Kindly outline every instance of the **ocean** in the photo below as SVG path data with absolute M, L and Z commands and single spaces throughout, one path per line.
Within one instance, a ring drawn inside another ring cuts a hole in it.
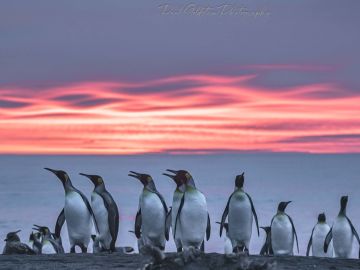
M 160 193 L 165 197 L 167 203 L 170 207 L 175 186 L 172 180 L 161 174 L 167 169 L 187 169 L 192 175 L 198 188 L 206 195 L 211 219 L 211 239 L 204 245 L 207 252 L 223 252 L 224 241 L 219 236 L 219 225 L 214 223 L 220 219 L 229 196 L 234 188 L 235 175 L 245 172 L 245 190 L 252 198 L 258 215 L 260 227 L 269 225 L 280 201 L 294 201 L 287 207 L 287 213 L 293 218 L 299 239 L 300 255 L 305 255 L 307 243 L 319 213 L 325 212 L 330 224 L 339 212 L 339 200 L 342 195 L 349 195 L 348 214 L 356 229 L 360 231 L 360 154 L 339 154 L 333 155 L 286 153 L 244 153 L 237 154 L 191 155 L 160 155 L 106 156 L 58 156 L 4 155 L 0 156 L 0 237 L 4 240 L 7 232 L 21 229 L 20 236 L 23 242 L 27 242 L 33 224 L 45 225 L 53 229 L 56 219 L 64 204 L 64 192 L 60 181 L 52 174 L 42 168 L 48 167 L 67 171 L 75 187 L 79 189 L 89 198 L 94 185 L 79 173 L 97 174 L 102 176 L 108 190 L 117 202 L 120 213 L 120 227 L 117 246 L 136 246 L 136 238 L 127 231 L 133 229 L 139 195 L 142 189 L 141 183 L 135 179 L 127 176 L 129 170 L 147 173 L 152 176 Z M 250 251 L 251 254 L 258 254 L 265 238 L 263 231 L 257 236 L 254 222 Z M 68 253 L 69 247 L 66 225 L 62 232 L 64 248 Z M 176 251 L 172 240 L 166 244 L 166 251 Z M 353 256 L 357 258 L 358 244 L 354 242 L 354 251 Z M 1 251 L 5 242 L 0 240 Z

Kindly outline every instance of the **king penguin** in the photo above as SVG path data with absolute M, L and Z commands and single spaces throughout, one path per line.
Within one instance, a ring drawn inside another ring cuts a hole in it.
M 198 190 L 196 186 L 193 178 L 190 173 L 185 170 L 181 170 L 177 171 L 173 170 L 177 177 L 181 179 L 182 184 L 179 189 L 183 192 L 180 204 L 176 215 L 174 233 L 177 236 L 177 229 L 180 229 L 182 247 L 185 251 L 194 248 L 204 250 L 204 239 L 209 240 L 211 231 L 210 220 L 207 205 L 206 198 L 203 193 Z
M 41 235 L 41 254 L 63 254 L 64 250 L 62 245 L 61 238 L 59 240 L 61 241 L 57 241 L 57 239 L 53 238 L 53 235 L 48 227 L 44 226 L 41 226 L 34 224 L 35 228 L 33 228 L 33 230 L 37 230 Z
M 259 227 L 264 230 L 266 234 L 265 241 L 261 249 L 260 254 L 261 255 L 273 255 L 273 253 L 271 241 L 271 227 L 269 226 L 265 226 L 267 227 Z
M 310 252 L 310 248 L 312 248 L 312 256 L 319 257 L 333 257 L 333 249 L 332 244 L 331 242 L 326 253 L 324 251 L 324 242 L 327 235 L 330 230 L 330 226 L 326 223 L 326 218 L 325 213 L 322 213 L 318 215 L 318 221 L 316 225 L 314 227 L 312 231 L 311 236 L 308 243 L 307 249 L 306 256 L 309 256 Z
M 228 235 L 228 223 L 224 223 L 223 226 L 225 230 L 226 234 L 225 233 L 224 244 L 224 254 L 232 254 L 233 252 L 232 242 L 231 241 Z M 215 222 L 220 225 L 223 223 L 219 222 Z
M 92 228 L 92 217 L 94 217 L 90 204 L 84 194 L 74 187 L 68 175 L 65 171 L 46 168 L 45 169 L 55 174 L 62 183 L 65 191 L 65 204 L 63 209 L 60 213 L 57 220 L 55 230 L 55 234 L 58 238 L 60 236 L 61 228 L 66 220 L 67 225 L 68 233 L 70 244 L 70 252 L 75 254 L 75 246 L 79 246 L 84 254 L 87 252 L 88 245 L 90 240 Z M 97 229 L 96 221 L 94 219 L 95 226 Z
M 252 231 L 253 217 L 254 217 L 257 229 L 258 237 L 259 235 L 259 231 L 258 220 L 256 212 L 250 195 L 245 192 L 243 188 L 244 182 L 244 173 L 240 174 L 242 175 L 237 175 L 235 179 L 235 190 L 230 196 L 222 216 L 220 230 L 220 238 L 222 234 L 223 225 L 225 222 L 227 216 L 228 216 L 229 238 L 231 239 L 233 248 L 235 253 L 242 251 L 249 252 L 249 247 Z
M 360 245 L 360 240 L 358 234 L 353 225 L 351 221 L 346 214 L 346 209 L 348 200 L 348 196 L 342 196 L 340 202 L 340 209 L 339 213 L 334 222 L 332 227 L 328 233 L 325 239 L 324 246 L 324 252 L 327 253 L 331 240 L 333 240 L 333 248 L 335 257 L 346 258 L 350 258 L 352 251 L 353 238 L 355 237 Z M 359 259 L 360 257 L 360 251 L 359 253 Z
M 136 215 L 135 224 L 135 234 L 138 239 L 142 238 L 144 245 L 155 246 L 161 250 L 165 250 L 165 227 L 166 217 L 168 213 L 168 209 L 166 205 L 165 201 L 163 197 L 157 190 L 154 182 L 151 176 L 147 174 L 138 173 L 130 170 L 129 176 L 140 180 L 143 185 L 143 190 L 140 196 L 139 200 L 139 204 L 138 211 Z
M 271 224 L 271 241 L 274 255 L 293 255 L 294 235 L 295 237 L 297 246 L 297 250 L 299 253 L 298 240 L 297 235 L 294 224 L 290 216 L 285 213 L 286 206 L 292 201 L 286 202 L 280 202 L 278 206 L 277 213 L 272 219 Z
M 95 175 L 91 175 L 80 173 L 82 175 L 90 179 L 90 180 L 94 185 L 94 189 L 91 195 L 91 207 L 94 213 L 97 225 L 99 230 L 99 234 L 97 238 L 100 243 L 101 249 L 113 252 L 115 251 L 115 243 L 118 235 L 119 225 L 119 213 L 117 205 L 110 193 L 106 190 L 104 182 L 101 176 Z
M 29 239 L 29 242 L 31 246 L 32 244 L 32 248 L 36 254 L 41 254 L 42 243 L 41 234 L 40 232 L 35 232 L 37 233 L 31 232 Z
M 175 184 L 176 184 L 176 188 L 173 194 L 173 198 L 172 207 L 169 214 L 168 215 L 166 224 L 171 224 L 172 231 L 174 240 L 177 250 L 177 252 L 182 252 L 181 237 L 181 232 L 179 228 L 177 231 L 175 236 L 175 225 L 176 215 L 178 211 L 181 201 L 183 193 L 180 189 L 180 187 L 182 183 L 180 176 L 176 174 L 176 171 L 167 169 L 167 171 L 175 174 L 176 175 L 172 175 L 167 173 L 163 173 L 163 175 L 167 176 L 174 180 Z M 169 226 L 170 225 L 167 225 L 167 231 Z

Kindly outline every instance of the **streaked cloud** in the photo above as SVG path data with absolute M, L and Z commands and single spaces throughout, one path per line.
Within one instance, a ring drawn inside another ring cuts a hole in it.
M 360 96 L 333 82 L 301 84 L 281 88 L 276 91 L 256 83 L 263 75 L 264 70 L 281 70 L 289 68 L 302 75 L 304 68 L 293 66 L 280 66 L 252 67 L 252 71 L 242 75 L 225 76 L 203 74 L 181 75 L 141 81 L 113 81 L 95 82 L 89 81 L 45 87 L 36 90 L 22 87 L 0 87 L 0 153 L 125 154 L 159 152 L 182 153 L 204 153 L 242 151 L 294 151 L 322 153 L 360 152 Z M 304 67 L 315 72 L 321 72 L 332 68 Z

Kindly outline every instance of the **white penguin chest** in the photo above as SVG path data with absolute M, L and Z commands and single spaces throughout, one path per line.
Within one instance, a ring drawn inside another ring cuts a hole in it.
M 332 243 L 329 245 L 327 254 L 324 251 L 324 245 L 325 239 L 327 235 L 330 230 L 330 226 L 327 224 L 317 224 L 314 229 L 313 235 L 312 238 L 312 252 L 313 256 L 318 256 L 318 257 L 322 256 L 326 256 L 326 254 L 332 255 Z
M 44 242 L 43 240 L 42 247 L 42 254 L 56 254 L 56 252 L 53 246 L 50 242 L 45 240 Z
M 293 252 L 294 234 L 291 222 L 290 221 L 288 216 L 284 214 L 279 214 L 274 217 L 271 227 L 271 231 L 272 247 L 275 254 L 276 255 L 291 255 Z
M 338 216 L 335 221 L 333 225 L 332 233 L 333 237 L 333 244 L 335 255 L 338 257 L 344 257 L 348 258 L 351 254 L 352 250 L 353 235 L 351 227 L 346 217 L 342 216 Z
M 64 211 L 68 230 L 70 243 L 72 244 L 76 242 L 79 242 L 87 244 L 89 242 L 91 233 L 91 215 L 87 207 L 80 194 L 76 192 L 70 192 L 66 194 Z
M 142 228 L 144 232 L 153 230 L 158 231 L 163 229 L 165 225 L 165 210 L 161 201 L 158 195 L 152 192 L 145 190 L 142 194 L 140 202 L 141 206 Z
M 97 193 L 93 192 L 91 196 L 91 206 L 94 213 L 95 218 L 101 235 L 105 234 L 109 231 L 108 216 L 108 212 L 106 208 L 103 200 L 101 196 Z
M 229 203 L 229 211 L 228 215 L 229 227 L 229 233 L 231 239 L 236 235 L 240 235 L 248 239 L 251 235 L 253 218 L 250 200 L 244 192 L 235 192 L 232 196 Z

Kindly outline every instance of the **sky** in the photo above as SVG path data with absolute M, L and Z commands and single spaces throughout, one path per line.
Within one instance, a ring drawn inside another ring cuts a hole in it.
M 346 5 L 339 1 L 326 0 L 284 1 L 210 1 L 108 0 L 104 1 L 84 0 L 67 0 L 59 1 L 37 0 L 28 1 L 2 0 L 0 12 L 0 154 L 84 154 L 207 153 L 243 151 L 331 153 L 360 153 L 360 66 L 359 1 L 348 1 Z

